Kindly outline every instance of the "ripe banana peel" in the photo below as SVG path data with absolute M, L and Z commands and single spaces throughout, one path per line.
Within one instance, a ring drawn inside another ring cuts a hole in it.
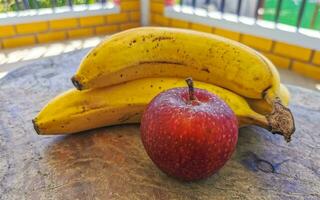
M 278 72 L 272 63 L 261 54 L 250 48 L 240 43 L 221 37 L 214 35 L 190 30 L 170 28 L 150 27 L 141 27 L 121 32 L 107 38 L 96 47 L 92 49 L 82 61 L 76 74 L 72 77 L 72 81 L 76 88 L 80 90 L 103 87 L 118 84 L 129 81 L 149 77 L 178 77 L 183 78 L 191 76 L 195 80 L 201 81 L 216 85 L 230 90 L 244 97 L 254 99 L 263 99 L 273 108 L 272 115 L 269 119 L 274 123 L 278 120 L 282 121 L 282 125 L 278 127 L 274 127 L 273 132 L 281 132 L 288 142 L 295 129 L 294 124 L 293 117 L 289 109 L 283 106 L 279 97 L 280 87 L 280 80 Z
M 185 80 L 177 78 L 144 78 L 109 87 L 81 91 L 72 89 L 58 96 L 49 102 L 40 112 L 33 121 L 36 132 L 41 135 L 58 134 L 68 134 L 105 126 L 133 123 L 139 123 L 142 114 L 145 108 L 156 95 L 165 90 L 178 87 L 186 87 Z M 207 83 L 195 81 L 194 84 L 196 88 L 204 89 L 215 94 L 221 98 L 229 105 L 236 115 L 239 121 L 240 126 L 253 125 L 258 125 L 271 131 L 274 124 L 270 124 L 266 117 L 252 110 L 244 98 L 230 91 Z
M 73 78 L 73 81 L 78 89 L 86 89 L 112 85 L 152 75 L 165 77 L 170 76 L 178 76 L 184 78 L 192 75 L 193 79 L 198 79 L 202 81 L 211 83 L 231 90 L 245 97 L 259 99 L 263 98 L 263 92 L 271 87 L 278 91 L 280 82 L 277 70 L 273 69 L 273 65 L 266 62 L 259 53 L 237 42 L 233 41 L 211 34 L 182 29 L 153 27 L 141 27 L 118 33 L 108 38 L 92 50 L 83 60 L 78 70 Z M 115 76 L 113 74 L 121 71 L 122 75 Z M 174 68 L 169 64 L 175 64 Z M 132 67 L 137 70 L 130 70 Z M 189 74 L 193 72 L 197 72 L 194 74 Z

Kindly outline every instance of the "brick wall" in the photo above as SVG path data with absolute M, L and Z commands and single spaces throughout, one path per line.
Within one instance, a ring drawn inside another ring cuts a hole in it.
M 73 18 L 58 20 L 36 22 L 25 24 L 20 24 L 4 26 L 0 26 L 0 49 L 11 48 L 36 44 L 39 43 L 44 43 L 89 36 L 109 34 L 134 27 L 140 26 L 140 4 L 139 0 L 121 0 L 120 7 L 120 13 L 107 15 Z
M 158 26 L 165 26 L 183 28 L 187 28 L 205 32 L 212 33 L 226 37 L 230 39 L 238 41 L 247 45 L 261 52 L 267 57 L 278 67 L 282 68 L 286 68 L 294 71 L 305 76 L 320 80 L 320 51 L 317 51 L 272 40 L 255 36 L 227 30 L 222 29 L 215 27 L 210 27 L 205 25 L 197 24 L 186 21 L 178 20 L 165 17 L 163 13 L 164 11 L 164 5 L 163 0 L 151 0 L 150 7 L 150 13 L 151 11 L 150 19 L 151 25 Z

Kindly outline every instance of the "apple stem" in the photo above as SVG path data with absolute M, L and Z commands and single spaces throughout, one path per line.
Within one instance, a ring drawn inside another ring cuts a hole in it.
M 196 100 L 194 93 L 194 88 L 193 81 L 191 77 L 190 77 L 186 79 L 186 82 L 189 88 L 189 101 L 193 101 Z

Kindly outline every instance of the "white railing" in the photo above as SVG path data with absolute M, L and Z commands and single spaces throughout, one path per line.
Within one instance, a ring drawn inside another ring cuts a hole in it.
M 303 28 L 274 22 L 251 17 L 242 16 L 235 14 L 217 11 L 208 11 L 208 9 L 198 8 L 193 6 L 179 5 L 174 5 L 172 6 L 167 6 L 164 13 L 165 16 L 171 18 L 202 24 L 214 27 L 231 30 L 237 32 L 258 36 L 284 42 L 291 44 L 298 45 L 304 47 L 313 49 L 320 50 L 320 31 L 316 30 Z

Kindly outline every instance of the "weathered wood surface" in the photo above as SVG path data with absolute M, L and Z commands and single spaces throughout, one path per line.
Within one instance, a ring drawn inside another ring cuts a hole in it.
M 206 180 L 190 183 L 185 183 L 177 181 L 160 172 L 146 155 L 140 140 L 138 125 L 129 125 L 104 128 L 70 136 L 38 136 L 33 129 L 31 120 L 41 108 L 54 96 L 72 86 L 69 79 L 86 51 L 80 51 L 36 62 L 13 72 L 0 81 L 0 199 L 126 199 L 130 200 L 139 199 L 173 199 L 186 200 L 209 199 L 320 199 L 320 94 L 296 87 L 289 87 L 293 97 L 291 108 L 295 116 L 297 129 L 291 143 L 287 144 L 283 138 L 256 127 L 245 128 L 240 131 L 237 148 L 231 160 L 219 172 Z M 259 159 L 268 161 L 274 165 L 275 170 L 272 174 L 270 166 Z

